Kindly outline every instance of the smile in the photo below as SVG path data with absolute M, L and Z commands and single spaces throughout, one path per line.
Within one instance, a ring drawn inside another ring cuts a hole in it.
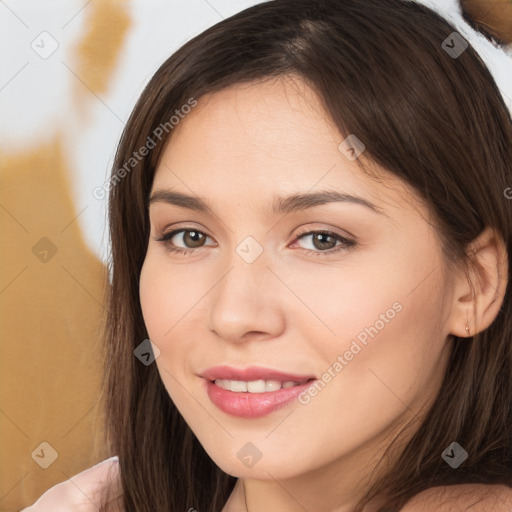
M 242 381 L 220 380 L 210 381 L 203 378 L 206 388 L 206 393 L 212 403 L 223 412 L 231 416 L 248 419 L 255 419 L 269 414 L 292 403 L 297 397 L 317 380 L 313 378 L 305 382 L 287 381 L 283 382 L 271 380 Z
M 262 380 L 244 381 L 217 379 L 213 382 L 218 386 L 225 390 L 240 393 L 240 392 L 257 393 L 272 392 L 297 386 L 300 384 L 304 384 L 306 382 L 287 381 L 283 382 L 276 380 Z

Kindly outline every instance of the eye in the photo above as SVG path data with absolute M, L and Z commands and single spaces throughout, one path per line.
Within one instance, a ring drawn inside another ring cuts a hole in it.
M 319 230 L 321 231 L 310 231 L 302 234 L 297 237 L 297 240 L 302 240 L 312 236 L 311 240 L 313 249 L 305 249 L 316 256 L 325 256 L 340 251 L 344 249 L 348 249 L 355 246 L 356 242 L 330 231 Z M 339 242 L 338 246 L 335 242 Z
M 157 241 L 163 243 L 170 252 L 191 255 L 195 250 L 204 246 L 204 241 L 209 237 L 205 233 L 194 228 L 181 228 L 161 235 L 158 237 L 152 237 Z M 302 249 L 316 256 L 332 254 L 333 253 L 356 246 L 356 242 L 347 238 L 330 231 L 321 230 L 317 231 L 310 231 L 299 235 L 294 242 L 311 237 L 312 245 L 313 249 Z M 182 242 L 186 247 L 182 248 L 175 245 L 171 240 L 180 234 Z
M 169 251 L 177 253 L 190 254 L 196 249 L 202 247 L 207 235 L 201 231 L 191 228 L 181 228 L 162 235 L 159 237 L 152 237 L 157 241 L 163 243 Z M 175 246 L 172 242 L 172 239 L 180 233 L 184 233 L 181 237 L 183 243 L 192 245 L 190 247 L 180 248 Z

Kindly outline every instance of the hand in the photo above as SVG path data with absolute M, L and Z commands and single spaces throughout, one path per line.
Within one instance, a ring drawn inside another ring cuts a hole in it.
M 86 512 L 124 512 L 123 502 L 122 498 L 123 494 L 120 477 L 120 470 L 117 457 L 112 457 L 101 462 L 93 467 L 89 468 L 65 481 L 58 484 L 48 490 L 32 505 L 19 512 L 63 512 L 67 511 Z

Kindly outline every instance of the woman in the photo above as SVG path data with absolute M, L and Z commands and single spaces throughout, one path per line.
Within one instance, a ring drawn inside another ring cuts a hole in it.
M 212 27 L 184 45 L 160 67 L 141 96 L 124 131 L 112 173 L 109 208 L 112 249 L 112 280 L 105 333 L 107 349 L 105 381 L 109 445 L 119 458 L 90 469 L 86 480 L 111 508 L 129 511 L 237 511 L 298 510 L 344 512 L 447 510 L 452 505 L 480 510 L 508 510 L 512 504 L 511 402 L 512 388 L 511 308 L 509 280 L 512 216 L 505 190 L 511 186 L 512 130 L 511 118 L 490 73 L 470 45 L 454 59 L 442 45 L 454 28 L 426 7 L 399 0 L 303 0 L 280 0 L 256 5 Z M 113 483 L 120 478 L 123 496 L 118 501 Z M 44 510 L 43 499 L 27 510 Z M 72 498 L 61 498 L 69 510 Z

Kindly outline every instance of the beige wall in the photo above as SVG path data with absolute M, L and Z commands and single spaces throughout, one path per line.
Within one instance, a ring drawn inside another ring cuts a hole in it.
M 64 151 L 63 127 L 52 127 L 56 135 L 48 142 L 28 141 L 23 151 L 4 150 L 0 157 L 0 225 L 2 240 L 0 280 L 0 316 L 2 341 L 0 347 L 0 511 L 14 511 L 31 504 L 47 489 L 107 457 L 102 435 L 102 408 L 98 402 L 102 355 L 99 333 L 104 312 L 104 297 L 107 280 L 106 267 L 86 246 L 76 217 L 79 213 L 70 189 L 73 171 Z M 131 23 L 127 10 L 119 2 L 104 0 L 87 5 L 87 27 L 73 51 L 72 67 L 82 80 L 98 95 L 106 93 Z M 77 79 L 71 96 L 76 113 L 86 112 L 92 93 Z M 59 454 L 46 470 L 37 463 L 51 460 L 51 450 L 44 445 L 31 455 L 45 441 Z

